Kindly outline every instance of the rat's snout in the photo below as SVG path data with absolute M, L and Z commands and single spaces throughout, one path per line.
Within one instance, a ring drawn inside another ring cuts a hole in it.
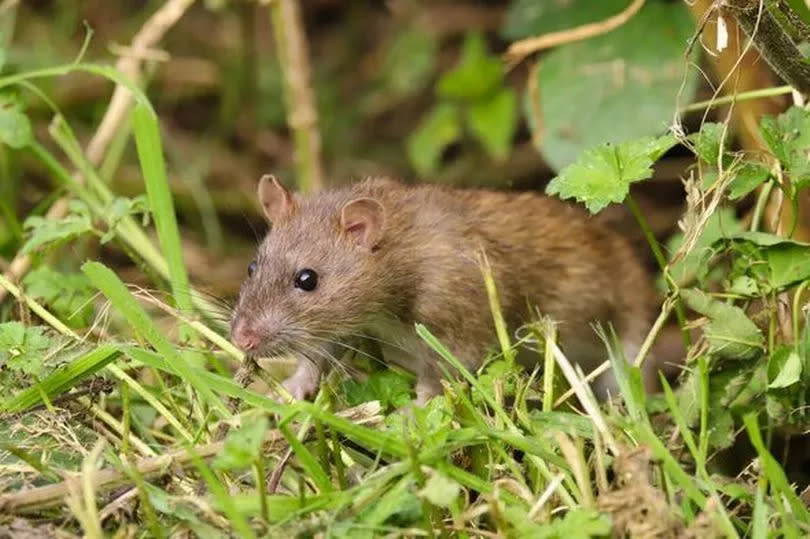
M 245 351 L 249 351 L 255 348 L 259 345 L 261 340 L 258 331 L 249 322 L 244 319 L 239 319 L 234 322 L 231 333 L 232 340 L 238 347 Z

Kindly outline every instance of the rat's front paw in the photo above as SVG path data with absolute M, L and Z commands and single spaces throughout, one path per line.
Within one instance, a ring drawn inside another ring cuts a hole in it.
M 296 370 L 291 376 L 281 384 L 291 395 L 296 400 L 305 400 L 314 397 L 319 388 L 321 375 L 321 370 L 318 365 L 306 359 L 301 359 Z
M 306 400 L 312 397 L 316 394 L 319 387 L 319 380 L 304 379 L 294 376 L 282 382 L 282 385 L 290 394 L 295 400 Z

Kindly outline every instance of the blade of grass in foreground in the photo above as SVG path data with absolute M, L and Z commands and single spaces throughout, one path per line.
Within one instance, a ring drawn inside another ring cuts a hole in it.
M 42 402 L 44 395 L 51 399 L 75 386 L 82 380 L 96 372 L 119 357 L 121 353 L 115 345 L 103 345 L 80 356 L 63 367 L 58 369 L 36 384 L 22 391 L 1 406 L 0 411 L 7 412 L 21 412 Z
M 193 308 L 189 288 L 189 280 L 182 254 L 182 249 L 172 196 L 169 188 L 161 143 L 161 137 L 157 119 L 152 109 L 139 104 L 132 111 L 131 119 L 137 150 L 146 188 L 149 205 L 153 215 L 159 240 L 168 265 L 169 277 L 176 305 L 182 312 L 191 313 Z M 181 330 L 181 340 L 186 340 L 190 335 L 190 330 L 182 325 Z
M 763 475 L 767 477 L 773 490 L 779 492 L 790 507 L 796 519 L 804 524 L 810 524 L 810 513 L 791 485 L 783 469 L 767 448 L 761 436 L 756 413 L 752 412 L 744 416 L 743 420 L 750 440 L 758 454 Z
M 101 291 L 110 301 L 114 307 L 120 311 L 136 331 L 141 335 L 162 355 L 178 376 L 197 390 L 206 402 L 218 410 L 223 417 L 232 416 L 224 404 L 185 359 L 159 331 L 146 312 L 138 303 L 123 283 L 109 268 L 98 262 L 86 262 L 82 267 L 82 271 L 87 275 L 93 285 Z

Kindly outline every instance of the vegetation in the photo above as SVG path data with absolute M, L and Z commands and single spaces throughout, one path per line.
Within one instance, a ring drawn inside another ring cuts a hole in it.
M 665 1 L 621 0 L 360 3 L 232 0 L 66 3 L 1 1 L 0 7 L 0 536 L 166 537 L 170 536 L 433 537 L 798 537 L 810 534 L 810 480 L 806 449 L 810 424 L 810 312 L 806 304 L 810 279 L 810 109 L 803 103 L 809 89 L 810 11 L 802 0 Z M 314 402 L 281 403 L 272 393 L 289 362 L 283 357 L 260 367 L 227 341 L 228 303 L 242 280 L 263 226 L 253 199 L 257 178 L 270 170 L 308 192 L 364 174 L 387 174 L 453 184 L 536 189 L 587 207 L 596 226 L 616 226 L 635 240 L 661 290 L 661 312 L 637 358 L 622 358 L 610 328 L 599 328 L 622 394 L 602 406 L 554 340 L 553 324 L 543 317 L 512 335 L 497 314 L 497 282 L 482 268 L 501 344 L 479 372 L 467 372 L 425 326 L 415 328 L 443 362 L 462 373 L 424 408 L 411 407 L 413 379 L 368 359 L 373 349 L 344 357 L 362 377 L 329 376 Z M 668 334 L 685 344 L 684 363 L 657 394 L 644 394 L 639 366 Z M 511 359 L 517 345 L 537 348 L 537 368 L 526 372 Z

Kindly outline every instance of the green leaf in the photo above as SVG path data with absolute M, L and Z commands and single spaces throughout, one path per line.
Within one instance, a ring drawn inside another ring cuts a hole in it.
M 517 100 L 514 91 L 510 88 L 504 88 L 490 98 L 474 102 L 467 110 L 467 116 L 471 131 L 481 142 L 493 158 L 503 161 L 508 155 L 512 145 L 512 141 L 517 125 Z
M 712 165 L 717 165 L 720 152 L 721 139 L 725 130 L 725 125 L 720 123 L 707 123 L 703 124 L 699 132 L 689 136 L 693 143 L 696 155 L 705 162 Z
M 743 230 L 743 226 L 737 218 L 732 208 L 721 207 L 711 215 L 692 250 L 678 261 L 678 263 L 670 265 L 670 274 L 676 282 L 685 282 L 697 275 L 699 281 L 703 281 L 709 269 L 707 262 L 720 248 L 713 245 L 719 240 L 730 236 Z M 672 236 L 667 242 L 666 246 L 669 253 L 675 254 L 683 243 L 683 234 L 679 233 Z
M 772 355 L 768 364 L 768 369 L 769 389 L 784 388 L 791 386 L 800 381 L 802 372 L 802 360 L 798 353 L 791 347 L 781 346 Z
M 222 470 L 231 470 L 249 467 L 260 458 L 263 441 L 269 426 L 269 421 L 265 415 L 244 417 L 240 428 L 230 431 L 227 436 L 222 451 L 213 462 L 214 468 Z
M 629 192 L 630 184 L 652 176 L 652 166 L 657 159 L 677 142 L 674 137 L 668 135 L 659 138 L 646 137 L 616 145 L 607 143 L 588 150 L 574 163 L 566 167 L 547 185 L 547 193 L 557 195 L 562 199 L 574 198 L 585 205 L 591 213 L 597 213 L 611 203 L 621 203 Z
M 47 328 L 39 326 L 26 327 L 21 322 L 13 321 L 0 324 L 0 366 L 4 366 L 11 370 L 36 377 L 40 375 L 43 369 L 43 361 L 48 352 L 55 343 L 46 335 Z
M 486 44 L 482 35 L 477 32 L 472 32 L 467 35 L 461 54 L 461 58 L 456 68 L 443 75 L 437 85 L 437 91 L 440 96 L 453 99 L 461 99 L 476 100 L 487 96 L 499 86 L 503 78 L 503 65 L 499 57 L 488 54 Z
M 461 134 L 461 127 L 458 109 L 450 104 L 443 103 L 436 106 L 422 121 L 419 126 L 408 138 L 407 147 L 409 159 L 418 173 L 422 175 L 427 175 L 436 171 L 443 150 L 458 139 Z
M 543 57 L 541 68 L 536 71 L 538 92 L 527 89 L 528 111 L 539 111 L 538 117 L 529 112 L 530 127 L 537 132 L 535 137 L 545 161 L 557 171 L 573 162 L 588 148 L 604 142 L 619 143 L 664 132 L 672 120 L 677 94 L 682 102 L 689 102 L 694 94 L 696 78 L 693 74 L 688 77 L 686 86 L 681 90 L 683 75 L 688 63 L 684 57 L 684 45 L 694 33 L 695 25 L 687 6 L 679 2 L 647 2 L 640 11 L 625 24 L 606 34 L 555 48 Z M 564 3 L 570 10 L 590 13 L 600 10 L 618 13 L 629 4 L 624 0 L 578 0 Z
M 810 150 L 810 111 L 798 106 L 794 106 L 775 118 L 770 116 L 763 118 L 760 124 L 760 132 L 771 151 L 778 159 L 789 174 L 793 184 L 800 188 L 804 187 L 810 180 L 810 160 L 807 155 Z
M 40 301 L 51 309 L 61 320 L 74 329 L 87 327 L 92 320 L 94 311 L 93 304 L 91 300 L 94 293 L 93 289 L 86 277 L 82 274 L 76 273 L 64 273 L 56 271 L 47 266 L 41 265 L 26 276 L 23 281 L 26 295 Z
M 173 200 L 167 177 L 161 144 L 161 138 L 156 116 L 153 109 L 137 104 L 132 113 L 132 125 L 140 164 L 143 172 L 149 204 L 155 222 L 157 233 L 169 270 L 169 279 L 176 306 L 183 312 L 189 313 L 193 312 L 188 275 L 184 260 Z
M 685 289 L 681 291 L 681 296 L 690 308 L 710 318 L 709 322 L 705 330 L 706 337 L 711 345 L 711 351 L 718 356 L 728 359 L 749 359 L 755 357 L 762 349 L 764 345 L 764 337 L 758 327 L 748 318 L 743 310 L 738 307 L 715 300 L 700 290 L 692 289 Z
M 745 196 L 769 179 L 770 175 L 770 170 L 765 166 L 759 163 L 751 161 L 743 161 L 733 172 L 733 178 L 729 185 L 728 197 L 732 200 L 737 200 Z
M 610 517 L 593 509 L 579 508 L 569 510 L 563 518 L 557 518 L 546 524 L 540 524 L 533 521 L 519 505 L 508 505 L 503 508 L 503 514 L 507 521 L 513 526 L 516 533 L 511 535 L 517 537 L 525 537 L 533 539 L 586 539 L 609 536 L 612 528 Z
M 748 271 L 767 281 L 767 285 L 774 290 L 778 290 L 791 287 L 800 282 L 810 278 L 810 244 L 795 241 L 777 235 L 760 232 L 742 232 L 729 237 L 735 249 L 748 257 L 743 258 L 743 264 Z
M 0 95 L 0 142 L 14 149 L 21 149 L 28 145 L 32 139 L 33 135 L 30 121 L 22 109 L 22 103 L 16 95 L 7 92 Z
M 522 38 L 535 36 L 551 32 L 566 30 L 583 24 L 601 21 L 620 12 L 630 3 L 626 0 L 588 1 L 577 0 L 578 2 L 560 1 L 513 0 L 509 4 L 509 9 L 507 13 L 501 35 L 509 41 L 514 41 Z
M 421 497 L 425 498 L 432 504 L 439 507 L 450 507 L 458 496 L 461 490 L 460 485 L 455 481 L 435 471 L 429 478 L 422 489 L 417 494 Z
M 51 398 L 55 397 L 75 386 L 117 358 L 120 354 L 116 345 L 103 345 L 77 357 L 53 372 L 33 386 L 22 391 L 6 402 L 0 408 L 7 412 L 21 412 L 40 403 L 44 394 Z
M 70 213 L 64 218 L 57 220 L 48 219 L 40 216 L 32 216 L 26 219 L 23 225 L 30 235 L 21 250 L 21 254 L 26 254 L 42 246 L 46 246 L 74 239 L 84 234 L 95 231 L 89 211 L 86 205 L 80 201 L 72 200 L 69 205 Z
M 365 402 L 374 401 L 379 401 L 383 408 L 397 408 L 409 405 L 412 399 L 412 385 L 408 377 L 392 370 L 383 370 L 372 373 L 366 381 L 361 382 L 351 379 L 346 380 L 343 384 L 344 392 L 349 406 L 355 406 Z

